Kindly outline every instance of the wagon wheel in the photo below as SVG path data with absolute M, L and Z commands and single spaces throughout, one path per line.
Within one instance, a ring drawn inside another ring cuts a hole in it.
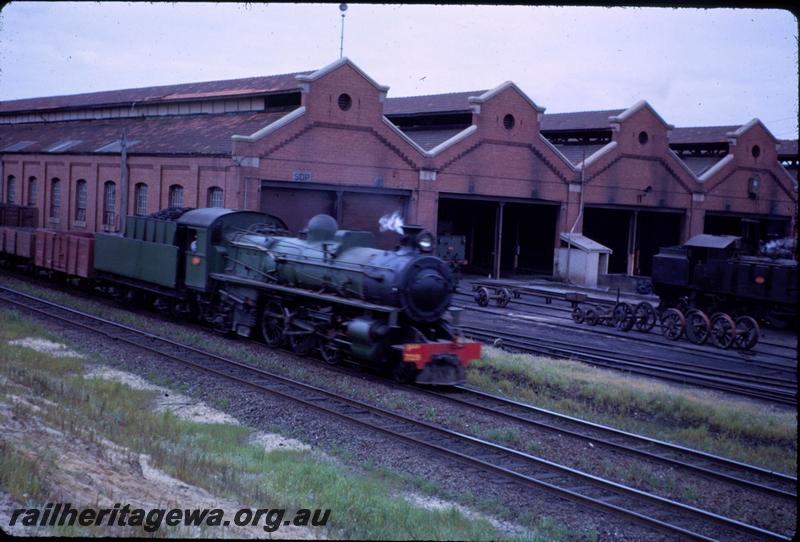
M 668 309 L 662 314 L 661 321 L 662 331 L 665 337 L 670 340 L 678 340 L 684 332 L 686 325 L 686 321 L 682 313 L 676 309 Z
M 709 336 L 711 326 L 709 318 L 701 311 L 697 309 L 693 309 L 688 312 L 686 316 L 686 335 L 689 340 L 694 343 L 700 345 L 705 343 Z
M 266 305 L 263 311 L 261 321 L 261 333 L 264 340 L 267 345 L 274 348 L 281 346 L 285 338 L 285 317 L 286 315 L 284 307 L 279 303 L 275 301 L 269 301 Z
M 480 307 L 486 307 L 489 303 L 489 294 L 488 289 L 484 287 L 479 287 L 474 295 L 474 299 Z
M 735 320 L 736 328 L 736 334 L 735 343 L 736 347 L 745 350 L 750 350 L 756 345 L 760 337 L 760 331 L 756 320 L 748 316 L 740 316 Z
M 655 310 L 651 304 L 647 302 L 640 302 L 636 307 L 634 314 L 634 326 L 638 331 L 647 332 L 651 330 L 655 325 L 657 321 L 657 315 Z
M 710 338 L 714 345 L 720 348 L 725 349 L 729 348 L 733 343 L 736 337 L 736 325 L 731 317 L 724 313 L 717 313 L 711 318 Z
M 580 324 L 584 322 L 585 316 L 584 310 L 581 307 L 577 306 L 572 310 L 572 318 L 576 323 Z
M 496 304 L 500 307 L 506 307 L 513 297 L 511 291 L 507 288 L 504 287 L 497 292 Z
M 585 311 L 585 321 L 589 326 L 594 326 L 598 323 L 599 319 L 599 315 L 595 308 L 591 307 Z
M 615 305 L 612 313 L 614 326 L 623 331 L 631 331 L 635 321 L 633 307 L 628 303 L 624 302 L 620 302 Z

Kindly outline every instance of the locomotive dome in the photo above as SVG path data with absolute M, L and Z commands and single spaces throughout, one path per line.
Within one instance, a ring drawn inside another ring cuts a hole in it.
M 333 239 L 339 227 L 337 221 L 331 216 L 324 214 L 319 214 L 310 219 L 306 228 L 308 241 L 324 241 Z

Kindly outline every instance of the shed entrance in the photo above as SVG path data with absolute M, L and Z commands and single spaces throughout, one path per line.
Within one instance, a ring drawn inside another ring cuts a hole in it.
M 379 218 L 398 211 L 404 218 L 407 214 L 409 195 L 407 191 L 399 191 L 315 184 L 311 183 L 294 183 L 289 186 L 284 181 L 262 181 L 260 210 L 285 220 L 291 234 L 296 234 L 306 227 L 309 219 L 318 214 L 328 214 L 336 219 L 341 229 L 362 230 L 374 233 L 377 247 L 387 249 L 395 248 L 401 236 L 395 232 L 379 232 Z
M 463 270 L 468 273 L 505 277 L 536 274 L 552 275 L 552 271 L 559 206 L 555 204 L 525 202 L 517 200 L 453 196 L 439 196 L 437 235 L 463 235 L 465 239 L 465 258 L 468 262 Z
M 609 260 L 608 272 L 612 273 L 643 276 L 650 276 L 652 269 L 652 259 L 661 247 L 680 244 L 684 215 L 683 211 L 669 210 L 605 208 L 587 206 L 584 212 L 583 235 L 611 249 L 613 252 Z
M 762 242 L 785 237 L 789 234 L 790 217 L 783 217 L 765 216 L 707 212 L 704 221 L 704 233 L 716 235 L 733 235 L 743 237 L 746 241 L 755 240 Z M 759 247 L 750 247 L 756 249 Z

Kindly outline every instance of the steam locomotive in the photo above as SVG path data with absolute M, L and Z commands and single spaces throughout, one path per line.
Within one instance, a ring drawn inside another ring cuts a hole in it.
M 261 212 L 208 208 L 203 209 L 173 209 L 146 217 L 127 217 L 125 235 L 102 233 L 92 235 L 19 228 L 0 228 L 0 255 L 16 263 L 85 281 L 126 303 L 146 303 L 173 315 L 192 316 L 212 325 L 219 332 L 261 337 L 271 348 L 287 345 L 300 355 L 317 351 L 324 362 L 335 365 L 346 357 L 386 370 L 399 381 L 433 385 L 452 385 L 465 382 L 465 367 L 480 356 L 480 343 L 462 342 L 445 319 L 455 282 L 448 264 L 431 254 L 435 242 L 430 233 L 408 225 L 396 250 L 377 250 L 371 232 L 340 230 L 334 218 L 321 214 L 312 218 L 300 237 L 291 237 L 283 220 Z
M 797 318 L 797 261 L 791 257 L 791 251 L 775 252 L 774 246 L 766 247 L 780 257 L 759 256 L 742 253 L 742 237 L 701 234 L 690 239 L 681 246 L 663 248 L 653 258 L 652 282 L 655 293 L 661 298 L 662 305 L 675 307 L 684 310 L 690 307 L 695 307 L 709 314 L 725 312 L 737 315 L 749 315 L 778 327 L 786 327 Z

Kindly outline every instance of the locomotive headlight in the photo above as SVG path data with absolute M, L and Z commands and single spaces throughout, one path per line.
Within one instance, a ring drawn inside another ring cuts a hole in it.
M 433 248 L 433 236 L 427 232 L 422 232 L 417 238 L 417 247 L 423 252 L 431 252 Z

